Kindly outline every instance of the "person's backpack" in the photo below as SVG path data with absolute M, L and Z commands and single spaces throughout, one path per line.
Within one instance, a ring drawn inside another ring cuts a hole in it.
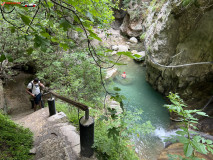
M 31 89 L 28 90 L 32 93 L 34 83 L 33 85 L 33 81 L 32 81 L 30 82 L 32 86 Z M 38 83 L 40 83 L 39 81 Z
M 28 90 L 32 93 L 33 87 L 33 81 L 30 82 L 32 85 L 31 89 Z M 41 107 L 44 108 L 44 103 L 42 99 L 41 100 Z M 31 100 L 32 108 L 34 108 L 34 100 Z

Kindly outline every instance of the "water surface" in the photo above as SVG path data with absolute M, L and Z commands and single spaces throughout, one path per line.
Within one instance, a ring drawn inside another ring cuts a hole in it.
M 118 67 L 120 74 L 114 80 L 115 86 L 121 88 L 120 93 L 125 96 L 128 100 L 124 100 L 124 106 L 128 108 L 138 108 L 143 110 L 142 119 L 143 120 L 137 123 L 142 123 L 146 121 L 151 121 L 153 126 L 155 127 L 155 132 L 146 136 L 140 134 L 140 137 L 133 135 L 133 139 L 136 143 L 136 151 L 139 155 L 141 159 L 156 160 L 160 152 L 164 147 L 162 140 L 163 136 L 166 136 L 166 130 L 168 129 L 170 122 L 169 118 L 169 114 L 167 110 L 163 105 L 166 103 L 162 95 L 156 91 L 147 83 L 145 79 L 146 69 L 141 64 L 135 63 L 132 59 L 127 65 Z M 122 72 L 126 72 L 127 77 L 126 81 L 121 78 L 120 75 Z

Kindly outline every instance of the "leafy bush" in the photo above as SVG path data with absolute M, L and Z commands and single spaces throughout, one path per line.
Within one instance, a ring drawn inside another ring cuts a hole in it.
M 146 36 L 146 32 L 144 32 L 140 37 L 141 40 L 145 40 Z
M 79 126 L 78 113 L 78 109 L 76 107 L 66 104 L 68 103 L 58 102 L 57 100 L 56 105 L 56 110 L 59 112 L 64 112 L 69 120 L 74 126 L 78 128 Z M 79 111 L 79 117 L 83 116 L 83 112 L 81 111 Z
M 196 0 L 182 0 L 182 5 L 185 7 L 192 4 L 196 2 Z
M 102 93 L 103 89 L 100 78 L 100 71 L 98 67 L 94 63 L 92 58 L 82 51 L 83 52 L 68 53 L 64 53 L 60 56 L 54 53 L 49 54 L 45 53 L 39 57 L 39 53 L 35 55 L 37 60 L 35 62 L 38 69 L 37 75 L 39 79 L 43 79 L 46 84 L 51 83 L 51 88 L 60 88 L 60 94 L 63 95 L 72 97 L 72 98 L 81 102 L 87 102 L 87 103 L 91 102 L 95 103 L 97 101 L 97 97 Z M 103 73 L 103 77 L 105 76 Z
M 213 154 L 213 143 L 211 140 L 207 140 L 202 137 L 197 134 L 199 133 L 190 130 L 190 128 L 197 129 L 196 124 L 198 123 L 198 119 L 194 117 L 195 114 L 203 116 L 209 116 L 206 113 L 199 110 L 188 110 L 186 109 L 186 105 L 180 97 L 176 94 L 170 93 L 168 97 L 172 103 L 171 105 L 165 105 L 169 110 L 170 112 L 174 112 L 178 114 L 182 119 L 183 124 L 184 126 L 179 128 L 181 129 L 176 132 L 177 136 L 173 137 L 173 142 L 175 138 L 176 139 L 180 141 L 179 142 L 184 144 L 184 153 L 187 158 L 188 156 L 188 159 L 198 160 L 200 159 L 196 157 L 195 153 L 198 152 L 205 154 L 209 153 L 209 152 Z M 180 159 L 180 156 L 176 155 L 172 156 L 172 155 L 169 156 L 175 158 L 179 157 Z
M 135 109 L 135 111 L 126 111 L 122 114 L 117 114 L 117 112 L 113 109 L 108 108 L 108 116 L 103 115 L 103 111 L 99 108 L 100 109 L 94 109 L 94 105 L 90 110 L 90 116 L 95 117 L 95 134 L 94 147 L 97 153 L 97 158 L 105 160 L 137 160 L 138 158 L 134 150 L 134 144 L 130 141 L 130 137 L 133 133 L 138 135 L 143 134 L 149 133 L 154 130 L 150 122 L 146 122 L 142 124 L 137 122 L 141 120 L 142 111 Z M 78 112 L 76 108 L 60 102 L 56 102 L 56 109 L 59 111 L 63 111 L 67 116 L 70 121 L 78 128 L 79 123 L 78 116 Z M 80 111 L 79 118 L 85 114 Z
M 24 129 L 23 127 L 19 126 L 7 117 L 0 113 L 0 158 L 2 160 L 28 160 L 32 157 L 29 155 L 29 151 L 32 146 L 33 140 L 33 136 L 32 132 L 28 129 Z

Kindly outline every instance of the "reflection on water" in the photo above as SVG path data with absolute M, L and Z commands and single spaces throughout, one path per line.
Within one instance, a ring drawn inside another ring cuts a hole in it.
M 168 128 L 170 123 L 168 110 L 162 106 L 166 103 L 165 102 L 161 94 L 157 92 L 146 82 L 145 77 L 145 68 L 131 61 L 127 65 L 119 67 L 119 73 L 126 72 L 127 77 L 126 81 L 118 76 L 114 80 L 115 86 L 121 88 L 121 94 L 126 96 L 127 100 L 124 101 L 124 106 L 132 108 L 138 108 L 143 110 L 144 112 L 142 115 L 143 122 L 147 121 L 151 121 L 153 126 L 156 128 L 155 132 L 146 136 L 142 135 L 138 137 L 133 135 L 132 139 L 136 142 L 136 151 L 141 159 L 152 160 L 156 160 L 158 155 L 159 155 L 161 150 L 164 148 L 163 137 L 167 135 L 166 131 Z M 141 121 L 137 123 L 142 123 Z

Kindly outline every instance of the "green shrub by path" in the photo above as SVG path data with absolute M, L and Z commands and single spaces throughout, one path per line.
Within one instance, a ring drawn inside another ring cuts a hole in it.
M 105 120 L 100 120 L 101 118 L 99 117 L 103 117 L 103 113 L 102 109 L 97 109 L 91 108 L 90 111 L 90 116 L 95 117 L 95 134 L 94 147 L 96 151 L 98 159 L 103 160 L 135 160 L 139 159 L 137 155 L 134 150 L 134 145 L 130 140 L 129 135 L 137 130 L 143 130 L 144 134 L 145 132 L 150 133 L 153 129 L 151 125 L 151 124 L 146 123 L 142 124 L 138 124 L 134 123 L 138 118 L 137 113 L 139 116 L 140 115 L 140 111 L 136 111 L 137 114 L 135 114 L 130 115 L 130 112 L 126 111 L 125 118 L 121 116 L 121 120 L 123 118 L 127 120 L 128 122 L 124 121 L 120 121 L 119 119 L 115 120 L 109 117 L 107 121 Z M 78 110 L 74 107 L 64 103 L 60 102 L 56 102 L 56 107 L 57 111 L 63 111 L 67 116 L 70 122 L 71 122 L 78 128 L 79 123 L 78 122 Z M 79 118 L 81 118 L 84 114 L 84 112 L 80 111 L 79 114 Z M 136 125 L 131 125 L 132 127 L 128 127 L 129 123 L 130 124 L 129 120 L 130 121 Z
M 0 160 L 29 160 L 32 156 L 29 155 L 29 150 L 31 149 L 33 141 L 33 136 L 32 132 L 28 129 L 24 129 L 24 128 L 16 124 L 6 116 L 1 113 L 0 114 Z
M 64 112 L 66 115 L 69 121 L 76 127 L 77 127 L 77 129 L 79 128 L 78 115 L 78 109 L 76 107 L 68 105 L 67 103 L 60 102 L 56 102 L 56 110 L 59 112 Z M 80 110 L 79 112 L 79 116 L 80 118 L 83 114 Z

